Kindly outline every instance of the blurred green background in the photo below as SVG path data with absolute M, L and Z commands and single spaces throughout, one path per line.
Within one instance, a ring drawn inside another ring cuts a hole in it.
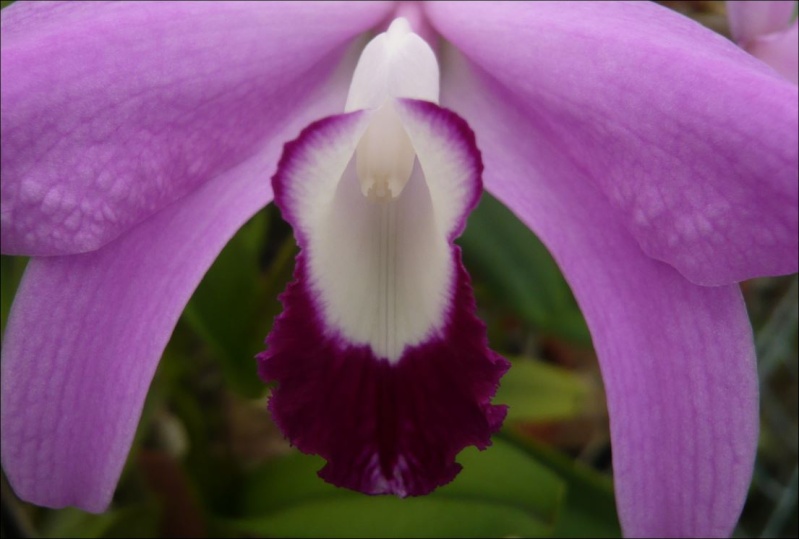
M 136 439 L 110 510 L 97 516 L 74 509 L 50 510 L 19 502 L 2 477 L 2 537 L 319 537 L 452 537 L 619 536 L 610 472 L 611 452 L 602 382 L 586 325 L 565 281 L 543 245 L 498 202 L 486 194 L 459 242 L 473 280 L 481 318 L 486 322 L 492 348 L 513 361 L 494 402 L 511 404 L 509 418 L 487 452 L 466 449 L 459 458 L 465 468 L 454 482 L 423 498 L 369 497 L 327 485 L 315 476 L 322 460 L 297 453 L 286 443 L 265 409 L 268 390 L 257 377 L 255 359 L 280 307 L 277 297 L 290 278 L 297 249 L 290 230 L 272 205 L 259 212 L 230 242 L 198 288 L 176 328 L 151 387 Z M 761 438 L 753 482 L 736 537 L 796 537 L 797 532 L 797 276 L 747 281 L 743 289 L 756 335 L 761 389 Z M 727 24 L 719 2 L 663 2 L 724 33 Z M 1 323 L 4 329 L 11 301 L 27 260 L 2 256 Z

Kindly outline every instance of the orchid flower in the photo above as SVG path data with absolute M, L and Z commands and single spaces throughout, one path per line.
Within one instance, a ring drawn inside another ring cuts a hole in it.
M 302 251 L 280 316 L 259 361 L 262 376 L 280 381 L 269 406 L 295 446 L 326 456 L 325 479 L 370 493 L 420 494 L 454 477 L 454 454 L 465 445 L 485 446 L 505 412 L 489 402 L 506 362 L 488 349 L 454 240 L 479 195 L 481 182 L 545 242 L 569 281 L 588 322 L 603 374 L 610 413 L 615 487 L 620 517 L 626 535 L 728 535 L 738 518 L 750 479 L 758 428 L 757 384 L 752 333 L 737 282 L 748 278 L 797 272 L 797 88 L 720 36 L 660 6 L 646 3 L 432 3 L 419 6 L 385 3 L 18 3 L 2 10 L 2 252 L 32 256 L 11 310 L 2 350 L 2 464 L 18 496 L 39 505 L 103 511 L 112 497 L 157 363 L 186 302 L 215 257 L 238 228 L 273 198 L 293 226 Z M 389 29 L 364 48 L 362 36 Z
M 772 67 L 786 78 L 795 84 L 799 84 L 799 22 L 796 18 L 797 1 L 730 1 L 726 3 L 732 36 L 743 48 Z

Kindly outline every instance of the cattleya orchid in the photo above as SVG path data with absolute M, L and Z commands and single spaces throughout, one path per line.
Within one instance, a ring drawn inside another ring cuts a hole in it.
M 797 1 L 731 1 L 726 3 L 732 36 L 744 49 L 771 66 L 794 84 L 799 84 L 799 21 L 796 17 Z
M 487 348 L 458 251 L 452 244 L 480 193 L 481 181 L 547 244 L 570 283 L 588 322 L 602 368 L 610 412 L 615 485 L 620 517 L 626 535 L 728 535 L 738 518 L 751 474 L 757 434 L 757 383 L 751 331 L 737 281 L 797 271 L 797 87 L 727 40 L 660 6 L 644 3 L 491 3 L 409 5 L 385 3 L 115 3 L 15 4 L 2 11 L 2 252 L 32 256 L 13 306 L 2 348 L 2 463 L 17 495 L 39 505 L 106 509 L 121 471 L 155 367 L 185 303 L 224 244 L 252 214 L 274 199 L 293 226 L 302 249 L 284 307 L 259 361 L 261 376 L 279 382 L 269 406 L 292 443 L 329 460 L 321 473 L 328 481 L 370 493 L 421 494 L 454 478 L 456 453 L 466 445 L 486 446 L 505 412 L 489 402 L 506 362 Z M 366 46 L 358 37 L 384 31 Z

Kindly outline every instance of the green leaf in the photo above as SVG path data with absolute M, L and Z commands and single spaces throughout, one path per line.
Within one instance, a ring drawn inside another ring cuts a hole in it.
M 612 481 L 610 477 L 571 459 L 539 442 L 532 439 L 503 431 L 501 438 L 521 448 L 560 477 L 566 484 L 565 500 L 553 536 L 558 537 L 621 537 L 621 528 L 618 520 Z
M 245 517 L 226 522 L 233 528 L 248 533 L 270 536 L 317 537 L 464 537 L 545 536 L 552 533 L 563 494 L 563 485 L 556 475 L 510 444 L 497 440 L 484 453 L 469 447 L 458 458 L 465 468 L 454 481 L 428 496 L 402 499 L 390 496 L 367 496 L 326 484 L 314 474 L 323 464 L 322 459 L 294 453 L 271 463 L 249 477 L 243 491 L 242 507 Z
M 27 264 L 28 258 L 22 257 L 0 256 L 0 331 L 4 332 L 9 312 L 18 286 Z
M 552 421 L 568 419 L 581 415 L 585 411 L 589 394 L 589 386 L 585 380 L 572 371 L 535 360 L 523 358 L 512 361 L 510 370 L 503 377 L 494 402 L 509 405 L 508 420 L 536 421 Z
M 470 216 L 466 230 L 458 242 L 462 247 L 466 266 L 476 279 L 484 282 L 490 294 L 504 302 L 527 322 L 555 335 L 588 344 L 590 340 L 588 329 L 570 290 L 559 269 L 546 248 L 530 230 L 496 199 L 484 192 L 479 205 Z
M 284 242 L 267 271 L 261 271 L 259 258 L 268 227 L 268 219 L 265 211 L 260 211 L 229 241 L 193 295 L 184 313 L 183 319 L 209 346 L 215 358 L 219 360 L 222 371 L 231 388 L 246 397 L 256 397 L 264 392 L 265 386 L 258 377 L 255 355 L 264 348 L 263 342 L 280 307 L 276 297 L 290 275 L 295 248 L 291 237 Z
M 145 502 L 110 511 L 98 515 L 87 513 L 77 509 L 69 508 L 50 512 L 42 527 L 42 536 L 47 538 L 70 537 L 85 539 L 104 538 L 139 537 L 157 537 L 161 513 L 160 508 L 153 502 Z

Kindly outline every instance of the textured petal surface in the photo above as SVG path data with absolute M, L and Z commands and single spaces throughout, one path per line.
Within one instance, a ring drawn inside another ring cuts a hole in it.
M 420 162 L 400 197 L 391 201 L 369 199 L 362 194 L 352 164 L 357 142 L 377 114 L 359 112 L 331 117 L 312 124 L 285 151 L 274 180 L 275 200 L 286 218 L 294 227 L 301 250 L 293 282 L 281 298 L 285 307 L 267 340 L 267 350 L 260 355 L 262 378 L 279 383 L 270 400 L 270 410 L 289 439 L 303 451 L 321 455 L 329 461 L 319 475 L 334 484 L 373 494 L 422 495 L 453 479 L 460 468 L 453 460 L 466 445 L 485 447 L 505 416 L 505 408 L 489 404 L 508 362 L 487 349 L 484 325 L 476 318 L 469 280 L 452 241 L 462 229 L 465 216 L 475 205 L 481 189 L 481 164 L 472 133 L 461 119 L 431 103 L 403 100 L 398 106 Z
M 797 88 L 720 36 L 679 15 L 654 4 L 576 2 L 574 3 L 490 3 L 433 3 L 425 5 L 434 25 L 450 42 L 509 90 L 507 98 L 536 113 L 537 128 L 579 167 L 582 177 L 599 189 L 649 256 L 668 262 L 695 283 L 713 285 L 735 282 L 751 277 L 796 272 L 798 247 L 797 122 Z
M 146 217 L 189 193 L 192 189 L 249 158 L 281 119 L 279 103 L 321 81 L 313 67 L 329 58 L 330 52 L 382 20 L 388 9 L 381 3 L 285 3 L 225 2 L 123 3 L 69 2 L 57 4 L 20 2 L 2 10 L 2 208 L 2 245 L 3 253 L 35 255 L 67 254 L 95 250 Z
M 740 43 L 744 44 L 752 40 L 770 33 L 781 32 L 787 29 L 796 6 L 796 2 L 783 0 L 773 1 L 758 0 L 760 1 L 744 0 L 746 1 L 729 1 L 725 3 L 730 24 L 730 29 L 734 39 Z
M 169 206 L 99 250 L 84 254 L 31 260 L 11 311 L 2 351 L 2 465 L 17 495 L 36 504 L 59 507 L 72 504 L 91 511 L 101 511 L 107 506 L 127 455 L 150 380 L 180 313 L 208 267 L 229 238 L 253 213 L 272 199 L 269 182 L 283 143 L 313 119 L 342 109 L 355 58 L 351 57 L 336 78 L 326 79 L 334 65 L 321 66 L 310 76 L 314 80 L 330 80 L 322 92 L 297 89 L 290 102 L 281 102 L 282 112 L 271 125 L 270 140 L 248 161 L 204 184 L 177 203 Z
M 746 50 L 772 67 L 787 79 L 795 84 L 799 84 L 799 21 L 795 21 L 789 29 L 780 33 L 772 34 L 751 40 L 746 46 Z
M 546 242 L 570 283 L 589 324 L 602 369 L 610 413 L 615 486 L 621 521 L 627 536 L 728 536 L 737 520 L 746 495 L 754 459 L 758 427 L 757 380 L 751 331 L 740 292 L 736 286 L 710 288 L 693 285 L 668 265 L 645 256 L 606 197 L 587 176 L 591 173 L 551 136 L 550 127 L 533 102 L 521 104 L 502 87 L 451 55 L 442 82 L 442 102 L 465 117 L 476 133 L 485 164 L 485 185 Z

